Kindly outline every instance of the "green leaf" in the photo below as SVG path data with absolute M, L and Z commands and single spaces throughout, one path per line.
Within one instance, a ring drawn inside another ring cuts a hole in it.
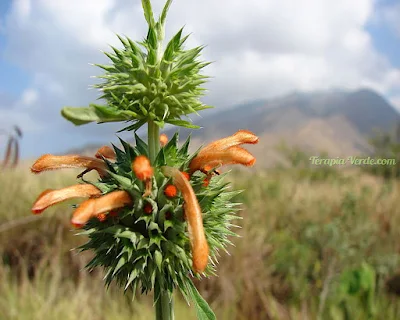
M 106 122 L 113 122 L 130 120 L 132 118 L 132 114 L 126 113 L 117 109 L 113 109 L 108 106 L 103 106 L 92 104 L 88 107 L 64 107 L 61 112 L 62 116 L 76 125 L 81 125 L 93 122 L 101 123 Z
M 142 119 L 143 120 L 135 121 L 134 124 L 128 126 L 116 132 L 130 131 L 134 131 L 135 132 L 141 127 L 145 124 L 147 123 L 147 121 Z
M 113 179 L 117 181 L 120 186 L 125 189 L 128 190 L 132 189 L 132 180 L 126 177 L 117 174 L 111 173 L 113 172 L 108 172 Z
M 166 161 L 165 157 L 164 150 L 162 147 L 156 157 L 155 162 L 156 166 L 164 166 L 166 165 Z
M 161 271 L 162 261 L 162 255 L 160 251 L 156 250 L 154 253 L 154 260 L 156 264 L 158 269 L 160 270 L 158 271 Z
M 128 143 L 119 137 L 118 138 L 120 141 L 122 146 L 123 146 L 125 153 L 129 158 L 130 163 L 131 162 L 135 156 L 135 151 L 133 147 Z
M 124 254 L 119 260 L 113 272 L 113 277 L 118 271 L 118 270 L 122 268 L 127 262 L 127 254 Z
M 202 128 L 200 126 L 192 124 L 190 122 L 183 120 L 175 120 L 171 119 L 173 120 L 167 120 L 166 122 L 171 124 L 174 125 L 183 127 L 187 128 L 196 129 Z
M 179 151 L 179 155 L 182 156 L 187 156 L 188 154 L 189 147 L 191 138 L 191 134 L 190 133 L 187 139 Z
M 163 122 L 165 121 L 158 121 L 154 120 L 154 122 L 158 127 L 163 128 L 164 128 L 165 123 Z
M 148 154 L 148 147 L 146 143 L 142 140 L 141 140 L 139 136 L 135 133 L 136 147 L 140 154 L 145 155 L 146 157 L 150 156 Z
M 172 0 L 167 0 L 166 4 L 165 4 L 160 17 L 159 20 L 159 22 L 162 28 L 165 24 L 167 14 L 170 6 L 172 2 Z
M 81 125 L 96 121 L 100 120 L 99 119 L 97 115 L 93 109 L 86 107 L 81 108 L 77 107 L 64 107 L 61 111 L 62 116 L 76 125 Z
M 155 64 L 157 58 L 156 55 L 155 49 L 156 49 L 158 45 L 158 41 L 156 31 L 154 28 L 150 27 L 148 31 L 147 37 L 146 41 L 150 48 L 154 50 L 150 50 L 147 61 L 148 64 L 151 65 Z
M 155 22 L 152 9 L 150 0 L 142 0 L 142 4 L 144 12 L 144 15 L 149 27 L 153 27 L 155 24 Z
M 168 142 L 164 148 L 165 149 L 167 153 L 169 153 L 171 149 L 176 149 L 178 146 L 179 137 L 179 133 L 177 132 L 175 132 L 173 136 Z
M 197 314 L 199 320 L 216 320 L 216 317 L 214 313 L 211 309 L 207 302 L 204 300 L 193 283 L 189 278 L 186 282 L 186 284 L 188 289 L 189 295 L 191 295 L 192 300 L 194 303 L 196 308 Z
M 163 59 L 167 62 L 172 61 L 174 57 L 174 54 L 179 50 L 181 41 L 181 37 L 183 30 L 183 28 L 181 28 L 178 32 L 168 43 L 165 50 L 163 55 Z

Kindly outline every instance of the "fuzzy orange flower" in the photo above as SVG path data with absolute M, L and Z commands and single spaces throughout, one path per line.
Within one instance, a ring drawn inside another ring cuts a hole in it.
M 92 217 L 98 217 L 100 221 L 104 221 L 107 213 L 123 207 L 132 203 L 132 199 L 126 191 L 116 191 L 103 195 L 99 189 L 90 184 L 79 184 L 57 190 L 48 189 L 41 193 L 33 205 L 31 210 L 35 214 L 39 214 L 49 207 L 58 203 L 74 198 L 89 198 L 80 205 L 74 212 L 71 222 L 74 226 L 81 227 Z M 98 171 L 101 176 L 106 175 L 106 166 L 103 160 L 84 156 L 74 155 L 57 156 L 48 154 L 40 157 L 33 165 L 31 169 L 32 173 L 39 173 L 48 170 L 67 168 L 86 168 L 84 173 L 94 169 Z M 112 150 L 108 147 L 102 147 L 96 152 L 96 157 L 102 157 L 113 158 Z
M 116 155 L 114 150 L 111 147 L 107 146 L 101 146 L 103 147 L 99 148 L 95 156 L 96 158 L 100 159 L 103 157 L 107 159 L 114 160 L 116 159 Z
M 243 144 L 254 144 L 258 143 L 258 136 L 247 130 L 240 130 L 231 136 L 217 140 L 205 146 L 189 164 L 189 173 L 192 174 L 196 171 L 199 170 L 207 175 L 202 185 L 206 187 L 208 186 L 213 175 L 220 173 L 215 169 L 223 165 L 236 164 L 240 164 L 246 166 L 253 166 L 257 160 L 255 158 L 250 152 L 239 146 Z
M 33 213 L 38 214 L 42 212 L 49 207 L 53 205 L 64 201 L 69 199 L 76 198 L 86 198 L 101 195 L 101 191 L 93 185 L 87 184 L 82 184 L 76 185 L 57 190 L 48 189 L 41 193 L 38 198 L 33 205 L 32 210 Z
M 124 207 L 132 203 L 132 199 L 126 191 L 118 190 L 119 191 L 114 191 L 100 197 L 99 198 L 89 199 L 85 201 L 74 211 L 71 222 L 75 227 L 81 227 L 88 222 L 90 218 L 95 217 L 101 214 L 120 208 Z
M 190 183 L 178 169 L 171 167 L 162 167 L 163 174 L 169 177 L 172 177 L 174 185 L 181 191 L 185 204 L 185 216 L 188 223 L 188 231 L 192 249 L 193 263 L 193 270 L 196 272 L 203 272 L 205 269 L 208 263 L 209 248 L 205 236 L 203 224 L 202 213 L 196 196 Z
M 132 163 L 132 170 L 138 179 L 145 182 L 145 192 L 142 197 L 150 196 L 152 187 L 151 182 L 151 178 L 153 177 L 154 171 L 152 167 L 151 166 L 150 161 L 146 156 L 142 155 L 140 155 L 135 158 Z
M 168 139 L 167 135 L 163 133 L 163 134 L 160 135 L 160 139 L 159 137 L 161 147 L 163 147 L 167 144 L 168 140 Z
M 210 171 L 205 169 L 207 169 L 229 164 L 241 164 L 247 166 L 253 166 L 256 160 L 254 156 L 246 150 L 239 146 L 242 144 L 254 144 L 258 143 L 258 137 L 249 131 L 245 130 L 240 130 L 233 135 L 213 142 L 202 148 L 196 157 L 191 161 L 189 166 L 190 170 L 190 174 L 198 170 L 205 171 Z
M 69 155 L 59 156 L 48 154 L 42 156 L 35 162 L 31 168 L 32 173 L 40 173 L 44 171 L 59 169 L 68 168 L 86 168 L 86 171 L 95 170 L 102 176 L 106 174 L 106 165 L 102 160 L 90 157 L 77 155 Z

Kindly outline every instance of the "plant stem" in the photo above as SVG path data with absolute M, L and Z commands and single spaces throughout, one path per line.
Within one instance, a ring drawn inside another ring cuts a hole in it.
M 153 164 L 160 148 L 159 141 L 159 128 L 153 121 L 149 121 L 148 124 L 148 142 L 149 152 L 150 162 Z
M 165 290 L 162 290 L 159 298 L 155 303 L 156 316 L 155 319 L 158 320 L 174 320 L 173 305 L 173 298 L 171 293 Z M 155 298 L 153 299 L 156 299 L 156 295 Z

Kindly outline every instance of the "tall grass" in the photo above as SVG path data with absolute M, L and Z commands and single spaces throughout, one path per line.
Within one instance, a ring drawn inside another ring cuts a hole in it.
M 196 283 L 206 300 L 210 302 L 219 319 L 400 319 L 400 303 L 397 297 L 387 292 L 387 281 L 398 271 L 399 261 L 400 184 L 395 181 L 386 181 L 358 172 L 333 172 L 321 179 L 315 179 L 315 172 L 297 174 L 294 169 L 251 172 L 245 171 L 235 172 L 231 180 L 235 188 L 247 190 L 236 199 L 243 203 L 242 220 L 238 220 L 240 238 L 232 239 L 235 246 L 230 248 L 230 255 L 221 254 L 217 277 Z M 132 303 L 132 297 L 123 295 L 118 288 L 111 286 L 108 291 L 104 290 L 101 270 L 89 274 L 84 268 L 91 254 L 78 254 L 70 249 L 84 242 L 84 238 L 74 236 L 69 223 L 71 211 L 70 204 L 59 206 L 33 219 L 29 209 L 36 196 L 46 188 L 55 188 L 72 185 L 75 173 L 71 171 L 33 176 L 22 165 L 18 170 L 0 173 L 0 250 L 3 260 L 0 266 L 0 319 L 147 319 L 152 317 L 151 297 L 137 297 Z M 195 319 L 195 311 L 178 298 L 176 319 Z M 372 280 L 365 285 L 351 276 L 363 277 L 363 270 L 372 270 Z

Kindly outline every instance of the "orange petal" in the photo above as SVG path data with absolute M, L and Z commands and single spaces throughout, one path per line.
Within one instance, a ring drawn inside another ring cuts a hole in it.
M 177 188 L 173 185 L 167 185 L 164 190 L 164 195 L 168 198 L 174 198 L 177 194 Z
M 165 176 L 173 178 L 174 185 L 181 191 L 185 204 L 185 214 L 188 225 L 188 230 L 191 243 L 192 252 L 193 270 L 196 272 L 203 272 L 207 266 L 209 253 L 209 248 L 205 236 L 201 210 L 195 194 L 189 182 L 185 177 L 178 169 L 171 167 L 162 167 L 162 171 Z
M 46 190 L 40 194 L 38 198 L 32 207 L 32 211 L 34 214 L 38 214 L 42 212 L 49 207 L 53 205 L 69 199 L 76 198 L 84 197 L 84 198 L 88 197 L 97 196 L 101 194 L 100 190 L 94 186 L 89 184 L 80 184 L 57 190 L 51 190 L 53 189 Z
M 247 130 L 240 130 L 231 136 L 217 140 L 211 143 L 206 146 L 201 150 L 200 149 L 199 155 L 213 151 L 220 151 L 225 150 L 231 147 L 236 146 L 243 144 L 254 144 L 258 143 L 259 139 L 256 135 L 251 132 Z
M 132 169 L 138 179 L 143 181 L 146 180 L 150 179 L 153 175 L 153 168 L 152 168 L 149 160 L 146 156 L 142 155 L 136 157 L 132 163 Z
M 104 162 L 98 159 L 90 157 L 75 155 L 69 155 L 59 156 L 47 154 L 40 157 L 34 164 L 31 168 L 32 173 L 40 173 L 47 170 L 50 170 L 66 168 L 82 168 L 93 169 L 97 170 L 101 174 L 105 174 L 106 166 Z
M 191 162 L 189 166 L 191 174 L 192 173 L 198 170 L 202 170 L 205 168 L 213 168 L 217 166 L 225 165 L 230 164 L 241 164 L 247 166 L 251 166 L 255 164 L 256 159 L 251 153 L 246 150 L 242 148 L 237 146 L 233 146 L 224 151 L 211 151 L 195 157 Z
M 163 133 L 164 134 L 161 134 L 159 139 L 161 147 L 163 147 L 167 144 L 168 140 L 168 139 L 167 135 Z
M 86 200 L 74 211 L 71 222 L 74 226 L 79 227 L 83 226 L 88 222 L 90 218 L 98 216 L 100 214 L 104 213 L 120 208 L 124 207 L 132 203 L 132 199 L 126 191 L 114 191 L 98 198 Z
M 221 165 L 220 161 L 216 160 L 218 161 L 212 161 L 207 163 L 207 165 L 203 166 L 202 170 L 207 174 L 215 168 Z M 216 169 L 215 170 L 216 172 Z
M 114 160 L 116 159 L 116 155 L 114 150 L 111 147 L 107 146 L 102 146 L 102 147 L 98 149 L 96 154 L 95 157 L 99 159 L 103 159 L 101 158 L 103 157 L 107 159 Z

